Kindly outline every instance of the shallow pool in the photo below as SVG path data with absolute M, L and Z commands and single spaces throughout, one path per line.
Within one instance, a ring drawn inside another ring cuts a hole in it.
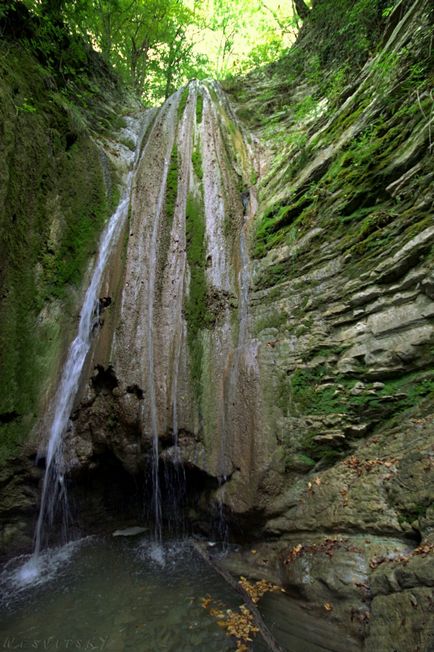
M 110 651 L 133 650 L 139 652 L 180 652 L 192 650 L 212 652 L 223 652 L 235 649 L 234 643 L 201 605 L 201 599 L 208 595 L 228 608 L 238 607 L 242 601 L 241 597 L 197 555 L 190 541 L 171 541 L 159 546 L 147 538 L 133 540 L 89 537 L 43 555 L 38 573 L 22 573 L 23 558 L 10 561 L 0 574 L 0 595 L 2 614 L 0 629 L 0 649 L 83 650 L 105 650 Z M 260 652 L 266 649 L 259 638 L 250 649 Z

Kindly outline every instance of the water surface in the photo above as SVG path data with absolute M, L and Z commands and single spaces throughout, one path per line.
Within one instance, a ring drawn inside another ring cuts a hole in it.
M 26 586 L 17 570 L 22 567 L 23 559 L 10 561 L 0 576 L 0 595 L 2 614 L 0 629 L 0 649 L 82 649 L 115 651 L 130 650 L 145 652 L 181 652 L 188 651 L 225 652 L 234 649 L 234 644 L 201 605 L 201 599 L 208 594 L 229 608 L 236 608 L 242 603 L 241 597 L 199 557 L 189 542 L 171 542 L 158 546 L 146 538 L 132 540 L 90 537 L 47 554 L 43 553 L 41 575 Z M 258 639 L 251 650 L 262 652 L 266 649 Z

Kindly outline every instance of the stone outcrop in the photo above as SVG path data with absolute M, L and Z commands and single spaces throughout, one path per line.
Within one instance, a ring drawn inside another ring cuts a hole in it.
M 412 64 L 402 59 L 403 48 L 409 48 L 416 60 L 423 49 L 431 10 L 425 2 L 399 3 L 383 50 L 368 61 L 356 80 L 342 93 L 346 100 L 334 112 L 317 106 L 301 123 L 275 108 L 273 137 L 265 127 L 259 133 L 269 141 L 268 170 L 260 184 L 261 207 L 252 239 L 253 263 L 251 302 L 252 329 L 260 343 L 258 357 L 267 426 L 272 430 L 278 444 L 258 491 L 258 539 L 274 541 L 273 546 L 243 556 L 237 571 L 274 579 L 277 574 L 290 595 L 297 596 L 307 615 L 312 609 L 331 622 L 344 624 L 358 650 L 431 650 L 434 644 L 432 615 L 433 583 L 427 568 L 434 562 L 432 501 L 434 434 L 433 401 L 433 284 L 432 161 L 429 120 L 432 108 L 424 86 L 413 96 L 405 82 Z M 261 123 L 260 96 L 273 90 L 279 97 L 281 81 L 277 72 L 274 80 L 252 77 L 248 91 L 232 90 L 240 114 Z M 314 102 L 312 88 L 295 86 L 293 116 Z M 395 60 L 395 70 L 384 71 L 385 52 Z M 397 123 L 405 113 L 410 123 L 404 131 Z M 397 115 L 391 108 L 399 96 L 402 115 Z M 303 129 L 306 145 L 299 146 L 295 137 Z M 380 90 L 380 70 L 388 90 Z M 330 641 L 326 649 L 339 649 Z

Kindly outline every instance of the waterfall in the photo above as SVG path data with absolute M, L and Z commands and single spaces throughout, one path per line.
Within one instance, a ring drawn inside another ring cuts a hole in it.
M 175 467 L 173 494 L 175 508 L 183 491 L 183 479 L 178 448 L 180 387 L 186 376 L 185 365 L 186 327 L 183 313 L 186 275 L 186 252 L 185 229 L 187 195 L 191 178 L 191 148 L 193 105 L 190 101 L 185 108 L 179 109 L 181 96 L 185 90 L 181 89 L 161 107 L 143 151 L 138 168 L 136 184 L 132 195 L 131 230 L 133 236 L 129 240 L 126 267 L 126 282 L 122 292 L 120 323 L 115 335 L 113 354 L 118 374 L 125 386 L 135 384 L 143 389 L 144 398 L 139 409 L 144 440 L 150 445 L 151 508 L 155 542 L 161 542 L 163 513 L 160 480 L 160 435 L 172 433 L 173 455 L 168 461 Z M 173 482 L 167 474 L 167 486 Z
M 21 569 L 22 581 L 29 581 L 38 574 L 38 561 L 44 542 L 44 533 L 52 525 L 56 510 L 62 508 L 64 519 L 67 514 L 67 501 L 65 481 L 65 463 L 63 453 L 63 440 L 79 385 L 85 361 L 91 346 L 93 330 L 98 321 L 98 297 L 102 280 L 110 254 L 124 225 L 128 212 L 133 175 L 134 155 L 127 151 L 122 153 L 130 169 L 127 174 L 122 195 L 117 208 L 108 221 L 101 235 L 97 257 L 81 310 L 77 334 L 70 346 L 54 400 L 54 414 L 49 431 L 45 470 L 40 507 L 34 538 L 34 549 L 32 557 Z M 134 137 L 137 150 L 139 135 L 129 127 L 124 130 L 129 138 Z M 142 134 L 146 127 L 145 118 Z
M 118 206 L 102 233 L 97 257 L 82 307 L 77 334 L 70 346 L 54 402 L 53 416 L 49 434 L 40 510 L 37 522 L 33 557 L 21 571 L 24 580 L 38 575 L 38 561 L 47 531 L 60 504 L 67 515 L 63 440 L 92 341 L 101 284 L 114 245 L 130 212 L 123 285 L 119 309 L 112 332 L 110 359 L 118 381 L 117 408 L 137 424 L 148 461 L 151 490 L 150 507 L 154 524 L 154 542 L 161 544 L 163 524 L 172 513 L 176 523 L 186 490 L 185 466 L 195 467 L 220 483 L 214 499 L 220 511 L 223 539 L 226 529 L 223 518 L 227 495 L 226 484 L 238 473 L 235 486 L 254 486 L 254 440 L 259 402 L 255 345 L 249 331 L 249 296 L 250 276 L 247 237 L 248 223 L 254 212 L 251 189 L 252 166 L 248 144 L 219 86 L 210 82 L 193 82 L 173 95 L 158 109 L 145 113 L 143 130 L 148 134 L 129 163 L 124 192 Z M 163 511 L 161 476 L 163 463 L 168 504 Z M 229 500 L 244 501 L 244 493 L 235 490 Z M 129 391 L 132 386 L 141 390 L 137 393 Z
M 42 492 L 40 510 L 36 528 L 34 555 L 38 557 L 41 549 L 44 524 L 52 524 L 58 497 L 65 497 L 64 474 L 64 463 L 62 447 L 62 438 L 66 430 L 75 397 L 77 392 L 84 363 L 91 344 L 92 331 L 98 319 L 98 294 L 102 278 L 110 252 L 127 214 L 132 175 L 130 171 L 122 198 L 116 210 L 111 217 L 102 235 L 98 255 L 90 283 L 86 292 L 80 315 L 79 325 L 77 334 L 70 346 L 60 382 L 54 401 L 55 405 L 53 421 L 50 428 L 46 460 L 46 467 Z

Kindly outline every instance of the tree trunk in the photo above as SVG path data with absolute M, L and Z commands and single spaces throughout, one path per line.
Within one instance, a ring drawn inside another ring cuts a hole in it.
M 302 20 L 306 19 L 310 12 L 310 11 L 304 0 L 293 0 L 293 3 L 295 7 L 295 10 L 298 15 Z

